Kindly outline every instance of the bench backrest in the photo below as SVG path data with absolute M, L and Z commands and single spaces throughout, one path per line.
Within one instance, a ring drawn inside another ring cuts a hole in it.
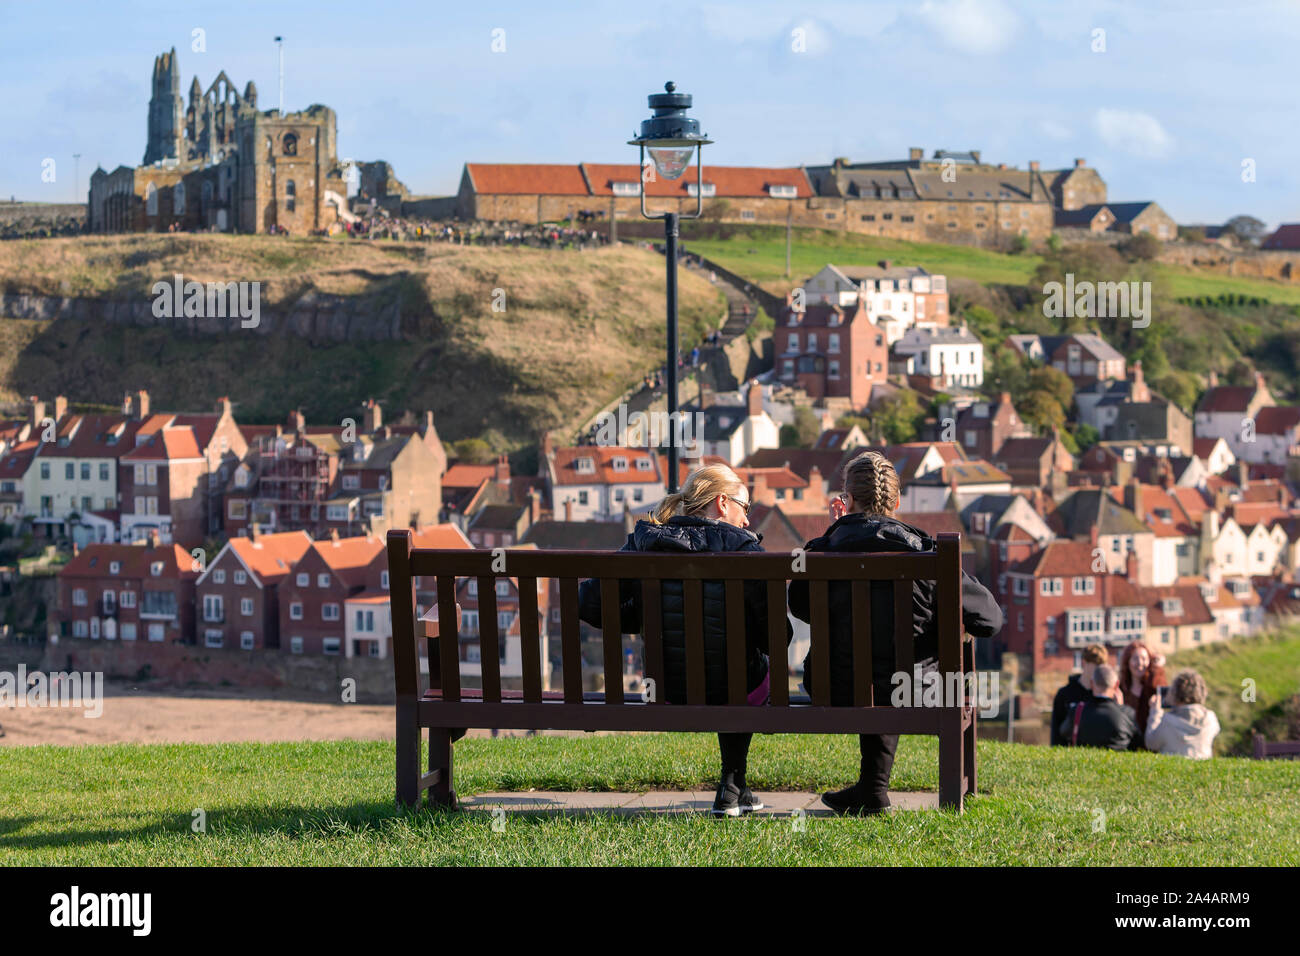
M 912 585 L 914 580 L 935 580 L 940 671 L 946 675 L 974 671 L 973 648 L 964 646 L 961 619 L 960 535 L 940 533 L 936 553 L 835 554 L 810 552 L 799 557 L 799 572 L 790 553 L 679 554 L 550 550 L 506 550 L 503 564 L 490 550 L 413 549 L 409 530 L 389 531 L 388 550 L 396 688 L 399 699 L 419 694 L 414 576 L 436 579 L 440 638 L 428 640 L 430 686 L 440 688 L 443 701 L 461 700 L 456 578 L 477 578 L 483 701 L 502 700 L 495 579 L 507 576 L 518 580 L 523 700 L 542 701 L 537 578 L 559 578 L 563 700 L 572 704 L 583 703 L 578 588 L 580 579 L 600 579 L 605 705 L 623 705 L 623 650 L 619 614 L 619 579 L 639 581 L 642 589 L 645 675 L 658 688 L 665 687 L 659 582 L 670 579 L 683 582 L 686 637 L 687 704 L 705 704 L 705 663 L 703 581 L 725 581 L 727 687 L 728 705 L 746 705 L 744 581 L 766 581 L 768 612 L 768 651 L 774 667 L 770 704 L 783 707 L 790 704 L 784 665 L 786 659 L 787 581 L 798 579 L 809 582 L 814 705 L 830 704 L 828 587 L 831 581 L 851 581 L 854 661 L 872 661 L 871 583 L 892 582 L 897 669 L 910 675 L 914 663 Z M 874 705 L 870 667 L 854 667 L 854 704 Z
M 1269 742 L 1261 735 L 1257 733 L 1253 737 L 1253 757 L 1257 759 L 1265 759 L 1282 757 L 1287 758 L 1300 759 L 1300 741 L 1287 741 Z

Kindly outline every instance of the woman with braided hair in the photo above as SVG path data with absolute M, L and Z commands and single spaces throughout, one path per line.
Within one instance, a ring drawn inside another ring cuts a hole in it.
M 831 525 L 824 534 L 804 545 L 804 551 L 865 552 L 933 551 L 937 544 L 927 534 L 898 520 L 894 515 L 900 503 L 900 480 L 892 463 L 880 452 L 868 449 L 855 457 L 844 467 L 843 492 L 830 502 Z M 837 813 L 859 815 L 883 812 L 889 808 L 889 780 L 899 735 L 860 734 L 861 769 L 859 781 L 849 788 L 824 794 L 821 801 Z M 850 582 L 831 582 L 828 589 L 830 633 L 830 699 L 833 706 L 853 706 L 852 604 Z M 895 664 L 893 582 L 877 581 L 871 583 L 872 684 L 877 707 L 891 698 Z M 923 673 L 937 669 L 938 644 L 933 581 L 914 581 L 912 606 L 915 658 Z M 993 637 L 1002 627 L 1002 613 L 991 593 L 973 578 L 963 572 L 962 617 L 965 630 L 976 637 Z M 808 582 L 796 580 L 789 587 L 789 609 L 796 618 L 810 622 Z M 811 650 L 804 662 L 804 685 L 811 691 Z

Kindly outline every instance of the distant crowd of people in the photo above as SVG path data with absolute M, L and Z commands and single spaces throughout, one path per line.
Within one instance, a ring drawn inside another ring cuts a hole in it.
M 1051 741 L 1053 745 L 1098 747 L 1115 750 L 1144 750 L 1206 760 L 1213 755 L 1213 741 L 1221 729 L 1216 714 L 1206 706 L 1207 684 L 1196 670 L 1183 670 L 1169 682 L 1165 676 L 1163 655 L 1153 655 L 1143 642 L 1134 642 L 1121 652 L 1117 667 L 1112 667 L 1105 649 L 1094 644 L 1083 651 L 1082 673 L 1072 676 L 1055 696 L 1051 720 Z
M 492 246 L 526 246 L 540 248 L 593 248 L 607 244 L 608 240 L 596 230 L 560 225 L 532 225 L 509 223 L 443 221 L 421 218 L 409 218 L 372 215 L 344 225 L 345 232 L 349 237 L 362 239 L 431 242 L 443 242 L 461 245 Z

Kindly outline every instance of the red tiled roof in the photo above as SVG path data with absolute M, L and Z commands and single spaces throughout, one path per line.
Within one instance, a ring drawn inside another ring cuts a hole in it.
M 142 423 L 119 415 L 68 415 L 59 425 L 56 443 L 46 443 L 40 453 L 41 457 L 65 458 L 119 458 L 135 447 L 134 437 Z M 116 441 L 111 443 L 107 440 L 112 435 L 116 435 Z M 62 444 L 66 438 L 67 444 Z
M 230 539 L 229 545 L 248 569 L 264 584 L 272 584 L 289 574 L 292 568 L 312 544 L 312 538 L 304 531 L 300 531 L 259 534 L 255 539 L 238 535 Z
M 1218 386 L 1208 389 L 1196 411 L 1210 413 L 1245 413 L 1257 389 L 1253 386 Z
M 1235 502 L 1232 506 L 1232 515 L 1237 524 L 1244 528 L 1250 528 L 1259 523 L 1264 523 L 1266 527 L 1290 517 L 1290 511 L 1274 502 Z
M 372 590 L 362 592 L 347 598 L 345 602 L 349 604 L 355 603 L 360 604 L 388 604 L 390 597 L 388 591 L 378 590 Z
M 1202 459 L 1208 459 L 1213 452 L 1215 447 L 1223 440 L 1220 438 L 1193 438 L 1193 452 L 1194 456 Z
M 0 477 L 12 480 L 21 478 L 26 472 L 40 444 L 37 440 L 31 440 L 14 445 L 8 453 L 0 459 Z
M 803 489 L 809 486 L 808 482 L 788 468 L 784 467 L 748 467 L 740 466 L 733 469 L 736 473 L 747 486 L 752 489 L 756 479 L 760 475 L 764 478 L 766 487 L 773 489 Z
M 1018 573 L 1031 574 L 1036 577 L 1077 576 L 1091 575 L 1101 573 L 1093 570 L 1093 547 L 1090 543 L 1064 539 L 1057 539 L 1049 542 L 1042 550 L 1031 555 L 1014 566 L 1013 570 Z
M 1294 434 L 1300 426 L 1300 407 L 1292 406 L 1266 406 L 1259 409 L 1256 415 L 1255 421 L 1257 434 L 1279 435 Z
M 385 544 L 382 538 L 358 536 L 312 542 L 311 547 L 340 579 L 347 585 L 352 586 L 360 583 L 366 569 L 376 555 L 385 550 Z
M 164 427 L 121 457 L 123 461 L 149 461 L 195 459 L 203 456 L 193 430 L 188 426 L 181 427 Z
M 471 543 L 457 525 L 450 523 L 443 523 L 417 528 L 412 534 L 412 546 L 416 548 L 445 549 L 469 549 L 473 547 Z
M 1198 587 L 1194 586 L 1167 586 L 1157 587 L 1147 586 L 1140 589 L 1147 607 L 1147 622 L 1149 626 L 1171 626 L 1212 624 L 1215 620 Z M 1182 609 L 1181 614 L 1167 613 L 1164 609 L 1164 602 L 1169 599 L 1181 600 Z
M 197 578 L 200 574 L 193 569 L 193 557 L 178 544 L 164 545 L 154 548 L 143 545 L 111 544 L 90 544 L 64 566 L 59 575 L 65 577 L 90 578 L 109 577 L 111 563 L 116 561 L 121 563 L 120 574 L 113 576 L 123 578 L 151 578 L 150 568 L 154 562 L 162 561 L 164 565 L 160 578 Z
M 465 463 L 455 463 L 448 468 L 442 480 L 443 489 L 462 488 L 467 489 L 476 488 L 485 480 L 489 480 L 495 477 L 495 465 L 477 465 Z
M 481 195 L 502 194 L 516 195 L 525 194 L 572 195 L 586 196 L 590 193 L 578 164 L 501 164 L 467 163 L 465 167 L 476 193 Z M 633 166 L 632 181 L 636 181 L 638 174 Z
M 556 448 L 553 464 L 558 485 L 653 483 L 662 480 L 657 456 L 647 449 L 613 446 L 584 445 Z M 578 472 L 577 467 L 578 460 L 591 459 L 594 471 L 589 472 Z M 618 458 L 626 460 L 626 468 L 616 471 L 612 463 Z M 649 460 L 652 464 L 649 470 L 640 469 L 636 464 L 639 459 Z M 686 463 L 679 461 L 679 466 Z
M 860 449 L 854 449 L 847 452 L 841 449 L 765 448 L 755 450 L 741 463 L 744 468 L 788 468 L 807 483 L 814 467 L 818 469 L 824 480 L 829 480 L 831 489 L 839 489 L 842 485 L 842 475 L 841 462 L 857 453 Z

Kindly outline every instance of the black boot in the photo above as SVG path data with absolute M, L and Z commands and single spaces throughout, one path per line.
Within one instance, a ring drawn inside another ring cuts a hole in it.
M 823 803 L 839 815 L 871 815 L 888 811 L 891 805 L 888 794 L 890 776 L 898 744 L 898 735 L 865 735 L 860 735 L 861 768 L 859 781 L 849 788 L 824 794 L 822 798 Z

